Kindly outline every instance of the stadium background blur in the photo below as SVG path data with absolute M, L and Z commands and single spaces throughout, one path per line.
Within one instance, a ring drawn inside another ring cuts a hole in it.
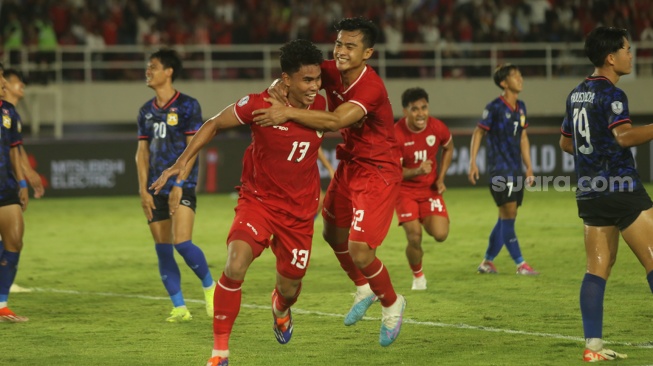
M 573 162 L 559 151 L 557 143 L 566 94 L 593 68 L 582 52 L 583 36 L 599 24 L 627 28 L 632 36 L 635 72 L 619 84 L 628 94 L 634 123 L 648 123 L 653 115 L 649 94 L 653 68 L 653 5 L 651 0 L 405 0 L 370 1 L 228 0 L 67 0 L 0 1 L 0 23 L 3 47 L 0 58 L 6 66 L 20 69 L 30 82 L 24 101 L 17 109 L 21 112 L 26 146 L 49 188 L 49 196 L 136 194 L 136 179 L 133 158 L 136 146 L 136 112 L 153 94 L 144 84 L 144 70 L 148 55 L 162 45 L 174 46 L 184 57 L 184 73 L 175 84 L 179 90 L 200 100 L 205 119 L 253 90 L 263 90 L 279 73 L 277 58 L 280 44 L 298 37 L 311 39 L 330 57 L 335 34 L 332 24 L 341 18 L 362 15 L 375 21 L 382 33 L 371 63 L 386 81 L 396 119 L 402 114 L 398 96 L 408 87 L 421 86 L 431 94 L 431 114 L 445 121 L 454 133 L 456 149 L 447 184 L 451 186 L 466 185 L 469 137 L 486 103 L 500 94 L 491 80 L 492 69 L 503 61 L 519 64 L 526 81 L 521 97 L 527 104 L 535 174 L 555 176 L 573 176 Z M 232 192 L 241 171 L 240 159 L 249 139 L 248 129 L 237 129 L 218 136 L 202 155 L 202 192 Z M 648 144 L 635 148 L 640 171 L 646 181 L 651 181 L 651 149 Z M 337 132 L 325 141 L 325 153 L 335 164 L 334 147 L 340 140 Z M 322 170 L 325 185 L 329 176 Z

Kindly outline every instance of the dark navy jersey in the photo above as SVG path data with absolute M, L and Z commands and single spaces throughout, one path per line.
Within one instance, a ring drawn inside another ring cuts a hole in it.
M 164 106 L 160 108 L 156 105 L 156 97 L 147 102 L 141 107 L 138 117 L 138 140 L 147 140 L 149 144 L 150 158 L 149 157 L 148 187 L 161 175 L 164 170 L 174 164 L 187 146 L 187 137 L 194 135 L 203 123 L 200 106 L 197 100 L 180 92 L 176 92 L 172 99 Z M 198 160 L 196 160 L 191 171 L 184 184 L 184 188 L 193 188 L 197 185 L 198 169 Z M 171 177 L 161 192 L 164 196 L 168 194 L 176 177 Z
M 490 181 L 494 177 L 523 177 L 521 146 L 521 141 L 522 131 L 528 127 L 526 116 L 526 108 L 523 101 L 517 99 L 516 108 L 512 108 L 503 97 L 498 97 L 487 105 L 477 126 L 487 131 L 487 162 Z
M 0 128 L 0 137 L 2 150 L 0 154 L 0 199 L 6 198 L 8 192 L 15 196 L 15 193 L 18 189 L 18 184 L 15 176 L 13 170 L 10 157 L 10 149 L 22 145 L 21 124 L 20 118 L 13 105 L 5 101 L 0 101 L 0 111 L 2 118 L 2 125 Z
M 639 175 L 635 168 L 634 158 L 630 150 L 619 145 L 612 133 L 612 129 L 623 123 L 631 123 L 629 115 L 628 102 L 626 94 L 605 77 L 589 77 L 569 93 L 566 103 L 566 111 L 561 130 L 563 135 L 572 139 L 574 148 L 575 167 L 578 181 L 578 188 L 576 192 L 577 199 L 589 199 L 608 194 L 615 191 L 626 191 L 642 187 Z

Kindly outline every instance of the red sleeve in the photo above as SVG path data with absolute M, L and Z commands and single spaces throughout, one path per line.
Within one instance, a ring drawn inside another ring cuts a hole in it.
M 234 106 L 234 113 L 237 118 L 241 124 L 246 124 L 248 125 L 253 123 L 253 111 L 266 108 L 271 105 L 263 100 L 265 96 L 261 94 L 250 94 L 240 99 Z

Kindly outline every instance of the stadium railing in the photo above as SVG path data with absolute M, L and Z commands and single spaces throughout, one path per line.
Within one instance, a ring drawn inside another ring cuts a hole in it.
M 524 76 L 538 76 L 548 79 L 564 77 L 575 77 L 585 74 L 588 63 L 581 43 L 441 43 L 437 45 L 413 44 L 404 44 L 394 53 L 384 44 L 375 46 L 376 52 L 370 62 L 383 78 L 488 78 L 498 64 L 509 62 L 519 65 Z M 135 80 L 142 79 L 148 55 L 157 49 L 152 46 L 108 46 L 101 49 L 95 49 L 83 46 L 61 46 L 53 50 L 40 50 L 34 47 L 28 47 L 18 50 L 3 50 L 1 58 L 5 64 L 17 68 L 28 75 L 37 83 L 52 83 Z M 184 57 L 184 80 L 262 79 L 268 80 L 278 73 L 279 44 L 251 44 L 247 45 L 194 45 L 174 46 Z M 653 77 L 653 42 L 632 42 L 636 77 Z M 320 43 L 319 47 L 329 59 L 333 45 Z

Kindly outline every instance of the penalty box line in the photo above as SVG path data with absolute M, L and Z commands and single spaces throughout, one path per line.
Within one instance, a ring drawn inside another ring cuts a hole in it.
M 421 326 L 470 330 L 530 336 L 573 341 L 580 342 L 585 342 L 584 338 L 551 333 L 546 333 L 525 331 L 464 324 L 451 324 L 439 322 L 423 321 L 414 320 L 409 318 L 404 318 L 402 323 Z M 88 292 L 72 290 L 49 289 L 43 288 L 31 288 L 32 291 L 78 295 L 111 297 L 130 298 L 148 300 L 169 301 L 169 297 L 152 296 L 103 292 Z M 293 313 L 298 314 L 313 315 L 338 318 L 344 318 L 345 315 L 311 310 L 306 310 L 293 307 Z M 653 349 L 653 342 L 644 342 L 640 343 L 611 341 L 603 341 L 606 344 L 625 346 L 648 349 Z M 240 304 L 244 308 L 269 311 L 269 305 L 265 306 L 250 304 Z M 186 302 L 205 304 L 205 300 L 189 299 L 185 299 Z M 380 321 L 380 318 L 370 317 L 365 316 L 362 320 L 375 321 Z

